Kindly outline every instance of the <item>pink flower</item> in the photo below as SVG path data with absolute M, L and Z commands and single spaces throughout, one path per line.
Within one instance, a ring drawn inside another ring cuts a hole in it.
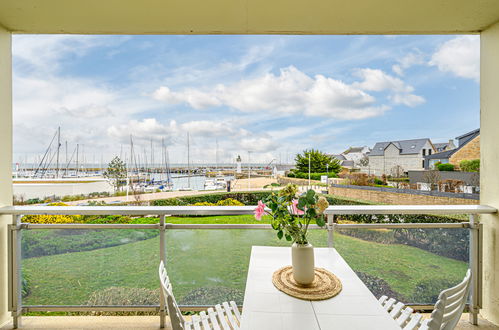
M 303 215 L 304 213 L 305 212 L 299 209 L 298 208 L 298 200 L 294 199 L 292 201 L 291 208 L 292 214 L 297 215 Z
M 255 218 L 256 220 L 260 221 L 262 217 L 262 216 L 266 214 L 265 208 L 266 206 L 262 201 L 258 201 L 258 205 L 256 209 L 254 210 Z

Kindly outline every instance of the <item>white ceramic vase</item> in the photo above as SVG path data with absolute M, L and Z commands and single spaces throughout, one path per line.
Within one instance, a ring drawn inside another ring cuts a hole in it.
M 314 266 L 315 268 L 314 259 L 314 252 L 312 244 L 301 244 L 293 243 L 292 248 L 292 259 L 293 277 L 295 281 L 299 284 L 304 286 L 309 285 L 313 282 L 315 275 Z

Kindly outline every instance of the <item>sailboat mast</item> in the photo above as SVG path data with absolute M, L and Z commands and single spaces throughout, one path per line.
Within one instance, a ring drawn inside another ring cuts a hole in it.
M 76 149 L 76 176 L 78 179 L 79 173 L 79 144 L 77 144 Z
M 61 145 L 60 140 L 60 127 L 58 127 L 58 135 L 57 148 L 56 165 L 56 178 L 59 178 L 59 163 L 60 149 Z
M 191 184 L 190 176 L 191 178 L 190 160 L 190 142 L 189 131 L 187 134 L 187 157 L 188 175 L 188 186 L 190 189 L 191 185 Z

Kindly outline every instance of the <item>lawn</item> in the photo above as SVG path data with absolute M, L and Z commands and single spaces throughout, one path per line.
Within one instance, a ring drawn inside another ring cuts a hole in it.
M 30 294 L 23 300 L 26 305 L 43 304 L 54 305 L 63 304 L 74 305 L 87 303 L 91 294 L 112 286 L 121 287 L 158 289 L 157 269 L 159 258 L 159 238 L 156 237 L 105 248 L 30 258 L 23 261 L 23 268 L 30 280 Z M 233 299 L 242 304 L 247 269 L 252 245 L 290 246 L 288 242 L 276 240 L 274 231 L 237 229 L 223 230 L 198 229 L 194 230 L 167 230 L 167 252 L 168 270 L 178 302 L 185 304 L 211 304 L 223 299 Z M 403 245 L 390 245 L 370 242 L 336 233 L 335 246 L 354 270 L 383 280 L 402 297 L 417 299 L 422 283 L 432 283 L 429 288 L 436 292 L 444 288 L 441 283 L 457 282 L 463 277 L 467 267 L 466 263 L 436 255 L 420 249 Z M 175 223 L 257 223 L 252 216 L 222 216 L 218 217 L 168 218 L 166 222 Z M 326 246 L 327 234 L 324 230 L 313 230 L 310 239 L 315 246 Z M 135 222 L 151 222 L 157 219 L 143 218 Z M 106 246 L 106 241 L 101 241 L 102 246 Z M 420 299 L 429 299 L 423 294 Z M 124 301 L 130 304 L 134 301 Z M 421 303 L 431 301 L 417 301 Z

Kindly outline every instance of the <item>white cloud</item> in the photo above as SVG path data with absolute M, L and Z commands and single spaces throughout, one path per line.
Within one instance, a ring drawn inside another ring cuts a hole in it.
M 180 103 L 184 101 L 188 104 L 195 109 L 203 109 L 214 106 L 217 106 L 221 104 L 220 100 L 216 96 L 197 90 L 190 88 L 185 90 L 181 92 L 173 92 L 167 87 L 162 86 L 153 93 L 153 97 L 158 100 L 163 101 L 169 104 L 175 104 Z
M 405 84 L 401 79 L 391 76 L 387 74 L 381 70 L 377 69 L 363 68 L 365 69 L 359 69 L 356 71 L 356 75 L 364 80 L 361 82 L 356 82 L 351 85 L 362 90 L 373 91 L 377 92 L 387 90 L 393 91 L 399 93 L 409 93 L 415 90 L 414 88 Z
M 421 65 L 425 64 L 425 61 L 424 54 L 419 51 L 420 50 L 415 50 L 415 52 L 409 53 L 402 58 L 398 60 L 398 64 L 392 65 L 392 69 L 397 75 L 402 76 L 404 75 L 404 70 L 405 70 L 412 66 L 417 65 Z
M 439 70 L 443 72 L 449 72 L 459 77 L 473 79 L 479 82 L 480 72 L 480 41 L 479 36 L 460 36 L 443 43 L 433 55 L 429 64 L 438 67 Z
M 128 37 L 124 36 L 110 38 L 106 36 L 70 35 L 16 35 L 13 42 L 12 52 L 15 65 L 18 71 L 27 71 L 30 75 L 45 74 L 52 73 L 59 69 L 61 65 L 68 56 L 77 57 L 81 57 L 87 54 L 90 49 L 101 46 L 110 47 L 116 46 L 128 39 Z
M 395 104 L 400 104 L 405 105 L 410 107 L 414 107 L 424 103 L 427 101 L 422 97 L 414 94 L 395 94 L 389 97 L 391 101 Z
M 357 70 L 356 75 L 362 78 L 363 81 L 351 84 L 359 89 L 378 92 L 387 90 L 392 93 L 387 97 L 396 105 L 403 105 L 411 107 L 417 106 L 425 102 L 425 99 L 421 96 L 413 94 L 414 88 L 403 81 L 399 78 L 391 76 L 379 69 L 371 69 L 367 68 Z
M 279 146 L 279 144 L 269 136 L 262 136 L 258 137 L 244 138 L 239 141 L 239 149 L 255 152 L 268 152 L 276 150 Z
M 187 89 L 177 92 L 172 91 L 166 86 L 159 87 L 153 94 L 154 98 L 171 104 L 184 103 L 195 109 L 203 109 L 208 107 L 224 105 L 243 112 L 252 112 L 269 111 L 275 114 L 283 114 L 287 115 L 298 114 L 344 119 L 361 119 L 381 115 L 389 107 L 376 105 L 375 98 L 360 89 L 337 80 L 320 75 L 312 77 L 291 66 L 280 70 L 279 76 L 271 73 L 252 79 L 244 79 L 230 85 L 221 84 L 209 89 Z

